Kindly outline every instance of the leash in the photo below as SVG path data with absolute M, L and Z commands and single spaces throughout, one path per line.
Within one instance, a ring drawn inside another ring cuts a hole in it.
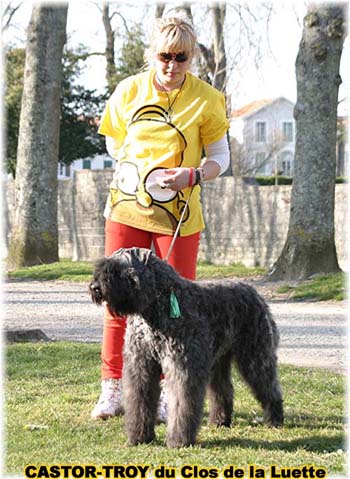
M 195 185 L 193 185 L 190 192 L 182 212 L 176 229 L 173 236 L 172 241 L 170 245 L 167 253 L 164 259 L 165 262 L 167 263 L 171 253 L 173 249 L 177 238 L 179 234 L 181 225 L 182 223 L 192 195 Z M 178 300 L 175 293 L 173 289 L 170 291 L 169 306 L 169 318 L 181 318 L 181 311 Z
M 164 259 L 165 262 L 168 262 L 168 260 L 173 249 L 177 238 L 179 234 L 181 225 L 183 221 L 187 208 L 193 192 L 194 188 L 195 185 L 193 185 L 190 192 L 189 196 L 186 202 L 182 212 L 176 229 L 174 233 L 172 241 L 170 245 L 167 253 Z

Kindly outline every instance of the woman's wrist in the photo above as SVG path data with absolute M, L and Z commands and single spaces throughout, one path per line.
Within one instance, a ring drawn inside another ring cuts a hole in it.
M 192 167 L 188 169 L 188 186 L 190 187 L 201 184 L 205 179 L 205 172 L 203 167 L 196 168 Z
M 188 186 L 190 187 L 201 184 L 204 180 L 205 175 L 204 170 L 202 167 L 196 168 L 192 167 L 188 169 L 188 175 L 189 173 L 188 180 Z
M 203 168 L 201 167 L 195 169 L 195 180 L 194 185 L 200 185 L 205 179 L 205 172 Z

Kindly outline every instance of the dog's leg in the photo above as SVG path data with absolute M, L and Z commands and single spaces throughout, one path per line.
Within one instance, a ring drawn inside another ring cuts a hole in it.
M 123 378 L 125 417 L 125 428 L 128 439 L 128 445 L 134 445 L 152 442 L 155 437 L 155 428 L 157 409 L 157 405 L 160 393 L 160 388 L 159 384 L 161 371 L 159 365 L 153 359 L 148 359 L 140 352 L 139 356 L 124 354 Z
M 273 351 L 264 351 L 260 350 L 260 353 L 249 355 L 237 355 L 236 358 L 237 365 L 243 377 L 251 388 L 253 393 L 262 406 L 264 413 L 264 420 L 268 426 L 279 427 L 283 425 L 284 416 L 283 411 L 283 404 L 281 387 L 277 375 L 277 358 Z
M 211 371 L 208 389 L 208 395 L 210 404 L 209 423 L 218 426 L 223 426 L 230 427 L 233 411 L 233 402 L 234 390 L 231 378 L 231 363 L 232 355 L 228 354 L 218 360 L 213 367 Z
M 202 419 L 205 390 L 207 379 L 207 372 L 199 369 L 189 371 L 184 365 L 179 366 L 177 358 L 172 367 L 165 371 L 165 375 L 168 395 L 168 410 L 167 433 L 166 443 L 168 447 L 186 447 L 195 444 L 198 430 Z M 191 359 L 187 360 L 191 363 Z

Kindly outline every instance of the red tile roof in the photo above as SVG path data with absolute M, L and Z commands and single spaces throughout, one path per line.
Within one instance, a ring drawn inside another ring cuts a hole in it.
M 259 110 L 260 109 L 266 105 L 273 102 L 276 99 L 264 99 L 260 100 L 254 101 L 244 106 L 239 109 L 235 110 L 231 113 L 231 117 L 235 118 L 247 115 Z

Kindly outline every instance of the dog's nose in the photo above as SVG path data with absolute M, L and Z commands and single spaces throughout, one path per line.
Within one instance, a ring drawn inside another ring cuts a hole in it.
M 94 282 L 95 283 L 91 283 L 90 285 L 90 289 L 96 292 L 100 291 L 100 288 L 98 284 Z
M 101 304 L 102 300 L 103 300 L 102 295 L 102 293 L 99 284 L 96 282 L 92 282 L 89 287 L 90 289 L 90 294 L 92 299 L 94 303 L 99 304 Z

